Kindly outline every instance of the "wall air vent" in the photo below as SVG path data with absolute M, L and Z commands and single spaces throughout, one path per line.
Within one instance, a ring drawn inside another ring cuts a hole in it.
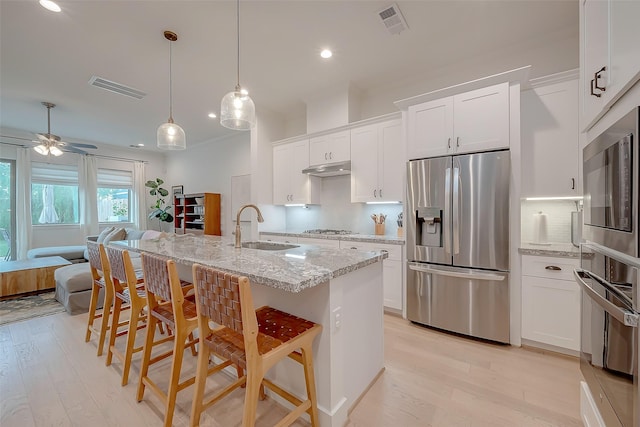
M 408 26 L 397 4 L 395 3 L 391 5 L 378 12 L 380 18 L 386 29 L 392 34 L 399 34 L 404 30 L 408 28 Z
M 134 98 L 141 99 L 145 97 L 146 93 L 136 89 L 96 76 L 92 76 L 89 81 L 89 85 L 99 88 L 112 92 Z

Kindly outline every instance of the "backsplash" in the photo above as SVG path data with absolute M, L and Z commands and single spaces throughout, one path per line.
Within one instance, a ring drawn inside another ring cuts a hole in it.
M 521 203 L 521 236 L 522 242 L 527 243 L 534 242 L 536 231 L 536 224 L 535 215 L 542 211 L 546 216 L 547 243 L 571 243 L 571 212 L 576 211 L 576 202 L 571 200 L 533 201 L 523 200 Z
M 369 205 L 362 203 L 351 203 L 350 182 L 350 175 L 327 177 L 322 179 L 321 205 L 310 205 L 306 208 L 300 207 L 286 207 L 286 228 L 290 231 L 303 231 L 307 229 L 325 228 L 330 229 L 344 229 L 361 234 L 374 234 L 374 223 L 370 215 L 381 213 L 387 215 L 385 235 L 396 236 L 398 227 L 396 221 L 398 215 L 403 209 L 402 204 Z

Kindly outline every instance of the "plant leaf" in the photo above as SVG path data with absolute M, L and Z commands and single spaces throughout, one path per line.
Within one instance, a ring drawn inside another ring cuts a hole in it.
M 158 190 L 157 191 L 161 194 L 159 195 L 166 196 L 170 193 L 165 189 L 163 188 L 158 188 Z

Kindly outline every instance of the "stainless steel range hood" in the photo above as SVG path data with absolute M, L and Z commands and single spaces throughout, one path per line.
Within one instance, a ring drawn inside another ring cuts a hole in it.
M 311 166 L 303 170 L 302 169 L 302 173 L 307 174 L 314 176 L 325 177 L 331 176 L 346 175 L 351 173 L 351 163 L 352 162 L 348 161 L 313 166 Z

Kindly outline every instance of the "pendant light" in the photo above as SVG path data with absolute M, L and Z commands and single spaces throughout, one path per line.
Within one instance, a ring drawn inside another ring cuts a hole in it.
M 221 125 L 227 128 L 235 130 L 250 130 L 255 124 L 256 120 L 254 103 L 248 95 L 248 92 L 242 89 L 240 85 L 239 73 L 240 53 L 240 30 L 239 7 L 239 0 L 237 0 L 237 6 L 236 10 L 237 14 L 237 84 L 234 91 L 227 93 L 223 98 L 221 102 L 220 119 Z
M 176 33 L 169 31 L 164 31 L 164 37 L 170 41 L 170 59 L 169 63 L 170 67 L 170 86 L 169 90 L 170 100 L 170 112 L 168 121 L 160 126 L 157 131 L 157 144 L 158 148 L 168 150 L 182 150 L 186 148 L 186 138 L 184 130 L 179 125 L 175 124 L 172 115 L 172 42 L 176 41 L 178 37 Z

